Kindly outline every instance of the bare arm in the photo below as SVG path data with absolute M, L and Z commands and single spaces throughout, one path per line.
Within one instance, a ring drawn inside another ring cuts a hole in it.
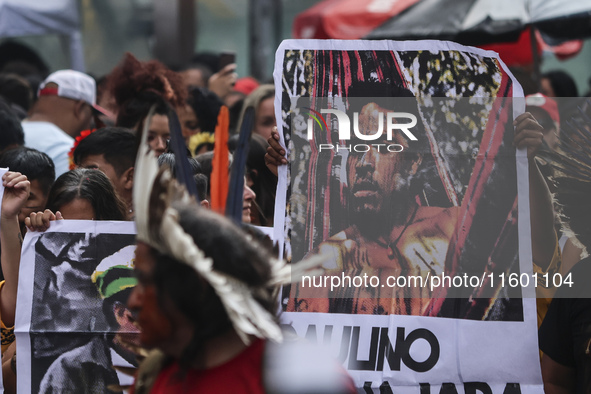
M 14 323 L 19 272 L 22 241 L 22 237 L 18 221 L 18 213 L 27 200 L 30 192 L 30 184 L 26 176 L 15 172 L 7 172 L 2 179 L 5 188 L 0 215 L 0 234 L 1 252 L 0 256 L 3 274 L 6 280 L 4 286 L 0 290 L 0 318 L 6 327 L 11 327 Z
M 583 253 L 584 250 L 577 246 L 573 242 L 570 237 L 568 238 L 563 248 L 562 253 L 562 263 L 560 271 L 564 276 L 572 269 L 574 265 L 582 259 Z
M 575 392 L 575 369 L 563 365 L 555 361 L 544 353 L 541 360 L 543 383 L 544 381 L 544 390 L 546 394 L 569 394 Z
M 7 394 L 16 393 L 16 381 L 15 364 L 16 360 L 15 356 L 16 352 L 16 340 L 8 348 L 3 355 L 2 360 L 2 369 L 3 379 L 4 393 Z

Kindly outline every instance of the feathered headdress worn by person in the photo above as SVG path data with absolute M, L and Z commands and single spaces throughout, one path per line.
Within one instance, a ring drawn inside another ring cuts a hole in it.
M 591 205 L 589 201 L 591 197 L 591 116 L 591 100 L 587 99 L 579 109 L 579 114 L 567 121 L 560 134 L 560 140 L 557 151 L 542 151 L 539 155 L 548 162 L 555 172 L 554 178 L 557 186 L 555 197 L 558 204 L 563 226 L 567 233 L 572 232 L 588 251 L 591 249 Z
M 206 256 L 195 243 L 193 237 L 187 233 L 179 223 L 179 212 L 174 205 L 198 204 L 172 176 L 167 168 L 159 169 L 157 162 L 146 141 L 148 133 L 144 130 L 137 158 L 133 195 L 136 212 L 137 239 L 149 245 L 161 253 L 172 257 L 189 266 L 212 287 L 220 299 L 235 330 L 245 344 L 249 342 L 249 335 L 279 341 L 283 338 L 273 315 L 266 310 L 256 299 L 265 290 L 297 280 L 304 274 L 309 275 L 317 274 L 319 270 L 312 270 L 324 260 L 318 256 L 294 265 L 288 265 L 283 261 L 270 258 L 269 263 L 271 274 L 268 281 L 260 289 L 248 286 L 238 278 L 216 270 L 212 259 Z

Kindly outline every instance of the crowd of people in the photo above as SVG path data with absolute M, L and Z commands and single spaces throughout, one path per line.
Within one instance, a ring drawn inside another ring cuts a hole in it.
M 1 267 L 4 281 L 0 283 L 0 319 L 4 391 L 16 391 L 16 344 L 13 333 L 23 236 L 28 231 L 45 231 L 57 220 L 91 220 L 136 221 L 138 235 L 133 264 L 117 271 L 130 282 L 113 290 L 107 272 L 114 267 L 105 259 L 93 274 L 93 282 L 105 306 L 105 315 L 120 327 L 139 328 L 139 339 L 92 339 L 78 355 L 115 352 L 133 367 L 138 366 L 136 356 L 143 358 L 129 392 L 263 392 L 273 386 L 274 362 L 284 368 L 306 368 L 311 376 L 322 376 L 312 382 L 292 381 L 289 387 L 274 387 L 284 392 L 355 392 L 354 384 L 343 368 L 310 349 L 294 366 L 272 342 L 282 337 L 277 318 L 277 285 L 287 281 L 275 251 L 253 225 L 273 227 L 278 167 L 288 163 L 275 123 L 274 86 L 236 75 L 236 65 L 195 64 L 176 72 L 156 61 L 141 62 L 128 53 L 109 74 L 97 80 L 79 71 L 62 70 L 46 75 L 31 64 L 23 74 L 0 72 L 0 167 L 9 169 L 2 178 L 4 193 L 0 214 Z M 539 89 L 526 97 L 527 113 L 516 118 L 514 145 L 528 152 L 533 262 L 536 273 L 573 273 L 579 278 L 588 278 L 591 210 L 586 202 L 591 194 L 591 144 L 587 101 L 576 111 L 551 97 L 577 94 L 562 73 L 547 73 Z M 404 260 L 404 237 L 433 231 L 423 221 L 454 216 L 454 208 L 420 207 L 409 190 L 393 185 L 394 171 L 415 172 L 421 156 L 411 156 L 406 165 L 389 163 L 374 151 L 348 157 L 349 183 L 353 188 L 374 178 L 384 197 L 406 203 L 411 219 L 386 210 L 386 201 L 372 209 L 351 205 L 351 216 L 360 215 L 360 221 L 329 240 L 333 248 L 353 238 L 365 247 L 379 238 L 401 233 L 387 244 L 397 260 Z M 542 376 L 548 393 L 583 392 L 591 387 L 589 344 L 591 340 L 591 306 L 580 290 L 552 300 L 556 289 L 551 288 L 538 298 Z M 244 175 L 241 224 L 210 210 L 221 172 L 228 174 L 247 109 L 254 109 L 254 120 Z M 328 302 L 326 295 L 301 295 L 296 284 L 286 310 L 338 312 L 354 309 L 376 314 L 424 314 L 426 305 L 390 302 L 373 305 L 374 295 L 358 293 L 354 306 Z M 39 389 L 44 392 L 69 392 L 77 386 L 63 376 L 84 376 L 65 353 L 52 364 Z M 189 202 L 175 180 L 178 156 L 170 143 L 177 120 L 199 203 Z M 82 380 L 95 382 L 90 392 L 102 392 L 122 382 L 107 366 L 99 372 L 88 370 Z M 220 125 L 229 125 L 228 168 L 215 168 L 214 149 Z M 367 268 L 382 258 L 364 250 L 347 252 L 365 255 Z M 393 218 L 389 227 L 376 229 L 376 219 L 386 213 Z M 450 239 L 454 228 L 438 228 L 441 238 Z M 410 295 L 393 293 L 388 298 L 403 299 Z M 360 118 L 372 116 L 365 106 Z M 148 353 L 137 350 L 142 347 L 156 350 Z M 401 135 L 399 144 L 409 145 Z

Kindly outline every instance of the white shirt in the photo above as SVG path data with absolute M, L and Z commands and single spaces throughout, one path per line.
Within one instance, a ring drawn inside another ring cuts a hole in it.
M 30 121 L 24 120 L 22 124 L 25 137 L 25 146 L 38 150 L 47 154 L 53 160 L 55 167 L 56 178 L 65 172 L 69 171 L 69 161 L 68 154 L 74 143 L 74 139 L 52 123 L 40 121 Z

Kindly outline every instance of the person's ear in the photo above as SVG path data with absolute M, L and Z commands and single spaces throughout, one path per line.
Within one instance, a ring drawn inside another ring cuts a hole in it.
M 210 209 L 210 204 L 208 200 L 205 199 L 200 202 L 200 204 L 201 206 L 207 209 Z
M 134 167 L 130 167 L 123 173 L 121 177 L 125 190 L 132 190 L 133 188 L 134 174 Z
M 86 106 L 88 105 L 85 101 L 81 100 L 77 100 L 74 106 L 74 114 L 77 119 L 83 118 L 85 115 Z

